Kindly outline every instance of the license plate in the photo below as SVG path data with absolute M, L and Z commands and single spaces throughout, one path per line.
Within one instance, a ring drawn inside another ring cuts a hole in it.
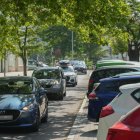
M 1 115 L 0 118 L 0 120 L 13 120 L 13 116 L 11 115 Z

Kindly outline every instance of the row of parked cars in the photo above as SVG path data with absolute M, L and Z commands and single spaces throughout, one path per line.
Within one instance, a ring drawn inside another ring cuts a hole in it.
M 87 116 L 89 120 L 94 121 L 99 121 L 99 123 L 97 137 L 98 140 L 120 140 L 118 139 L 129 140 L 136 139 L 140 138 L 139 120 L 140 116 L 136 116 L 140 113 L 140 78 L 140 65 L 138 62 L 134 62 L 118 60 L 105 60 L 97 62 L 97 65 L 95 69 L 92 73 L 90 77 L 89 82 L 87 96 L 89 100 L 88 109 L 88 114 Z
M 32 76 L 21 76 L 1 77 L 0 80 L 0 128 L 16 128 L 27 127 L 32 131 L 37 131 L 39 128 L 41 122 L 47 122 L 48 118 L 48 102 L 50 99 L 57 100 L 63 100 L 63 99 L 66 95 L 66 86 L 76 86 L 78 82 L 77 79 L 77 74 L 74 69 L 74 67 L 65 63 L 62 64 L 61 61 L 59 66 L 53 67 L 39 67 L 33 71 Z

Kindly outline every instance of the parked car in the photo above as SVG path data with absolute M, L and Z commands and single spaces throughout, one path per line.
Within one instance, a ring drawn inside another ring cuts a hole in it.
M 69 60 L 60 60 L 59 62 L 59 66 L 62 67 L 70 66 L 71 65 Z
M 37 63 L 33 60 L 28 60 L 27 66 L 27 70 L 33 70 L 37 68 Z
M 109 128 L 110 127 L 124 115 L 131 110 L 137 106 L 140 105 L 140 83 L 134 83 L 136 84 L 132 84 L 124 85 L 119 88 L 120 90 L 120 91 L 119 95 L 114 98 L 111 103 L 110 103 L 106 106 L 102 108 L 100 115 L 98 130 L 97 137 L 98 140 L 106 140 L 107 133 Z
M 98 121 L 99 119 L 100 114 L 102 107 L 106 106 L 108 104 L 118 95 L 120 91 L 119 92 L 119 87 L 122 85 L 133 83 L 137 83 L 140 82 L 140 75 L 135 75 L 137 76 L 127 76 L 113 77 L 102 79 L 100 80 L 98 85 L 97 86 L 88 96 L 89 100 L 88 109 L 88 119 L 90 120 L 94 120 Z
M 36 131 L 39 129 L 40 121 L 46 122 L 48 118 L 48 100 L 46 94 L 46 92 L 37 79 L 33 77 L 19 76 L 15 76 L 11 77 L 1 77 L 0 80 L 0 128 L 26 127 L 30 128 L 32 131 Z
M 121 65 L 117 65 L 115 66 L 105 66 L 93 71 L 92 72 L 90 78 L 89 77 L 88 88 L 87 95 L 92 92 L 94 84 L 99 82 L 100 79 L 114 76 L 121 73 L 132 72 L 140 71 L 140 66 L 138 65 L 123 65 L 125 66 Z
M 49 67 L 45 68 L 40 68 L 36 70 L 34 70 L 32 76 L 37 78 L 40 82 L 44 89 L 45 88 L 47 91 L 47 97 L 50 99 L 56 99 L 63 100 L 63 97 L 66 96 L 66 80 L 64 76 L 63 70 L 59 67 Z
M 77 78 L 78 80 L 77 75 L 77 74 L 74 69 L 73 66 L 61 66 L 62 69 L 64 73 L 64 75 L 66 78 L 66 84 L 67 86 L 71 86 L 75 87 L 77 84 L 77 80 L 78 82 Z
M 74 66 L 73 64 L 74 70 L 76 70 L 78 74 L 87 74 L 87 67 L 84 61 L 79 61 L 79 63 L 75 63 Z
M 28 60 L 27 66 L 27 70 L 34 70 L 41 67 L 48 67 L 48 65 L 43 63 L 44 62 L 32 60 Z
M 120 120 L 118 121 L 109 129 L 107 139 L 105 140 L 139 140 L 140 138 L 140 106 L 138 106 L 135 108 L 124 117 Z

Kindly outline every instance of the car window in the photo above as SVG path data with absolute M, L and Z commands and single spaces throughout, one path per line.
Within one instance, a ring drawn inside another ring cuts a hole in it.
M 140 102 L 140 89 L 139 89 L 135 91 L 130 95 L 134 98 L 132 99 L 135 99 L 139 104 Z
M 117 91 L 118 93 L 119 89 L 119 83 L 118 82 L 114 82 L 110 81 L 112 82 L 104 82 L 99 85 L 96 89 L 96 91 L 102 90 L 103 91 Z
M 120 81 L 120 86 L 123 85 L 127 84 L 136 83 L 140 82 L 140 78 L 138 79 L 125 79 Z
M 74 71 L 73 67 L 62 67 L 63 72 L 74 72 Z

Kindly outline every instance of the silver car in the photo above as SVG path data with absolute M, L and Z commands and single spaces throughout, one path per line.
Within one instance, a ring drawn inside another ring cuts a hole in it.
M 73 67 L 74 66 L 61 66 L 61 67 L 63 70 L 64 74 L 66 78 L 66 85 L 69 86 L 69 85 L 75 87 L 77 84 L 77 74 Z
M 63 100 L 63 97 L 66 96 L 66 80 L 63 73 L 62 69 L 58 67 L 48 67 L 44 68 L 40 68 L 36 70 L 34 70 L 32 76 L 38 78 L 40 82 L 44 89 L 45 88 L 47 91 L 47 95 L 48 99 L 56 99 Z

